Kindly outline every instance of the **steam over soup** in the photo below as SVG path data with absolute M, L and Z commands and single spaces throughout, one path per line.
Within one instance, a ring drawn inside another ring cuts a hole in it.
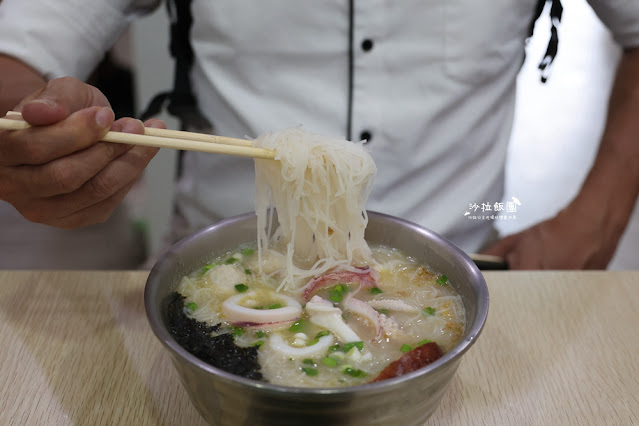
M 177 314 L 185 317 L 171 329 L 190 330 L 181 335 L 200 336 L 201 340 L 182 344 L 197 351 L 196 356 L 230 372 L 279 385 L 315 387 L 336 387 L 356 385 L 400 375 L 431 362 L 458 343 L 464 333 L 465 313 L 461 299 L 449 283 L 447 277 L 432 271 L 409 256 L 391 247 L 368 245 L 364 239 L 367 218 L 365 205 L 376 169 L 373 161 L 361 144 L 309 134 L 296 128 L 263 135 L 253 145 L 276 150 L 276 160 L 256 160 L 256 208 L 258 227 L 256 242 L 246 244 L 216 258 L 208 265 L 184 277 L 177 288 L 183 308 Z M 277 210 L 277 222 L 270 206 Z

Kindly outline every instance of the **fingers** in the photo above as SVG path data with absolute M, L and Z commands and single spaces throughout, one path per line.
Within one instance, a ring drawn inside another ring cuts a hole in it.
M 506 255 L 507 262 L 510 270 L 530 270 L 549 269 L 543 262 L 543 256 L 539 253 L 533 250 L 515 249 Z
M 487 249 L 482 251 L 482 254 L 498 256 L 504 259 L 508 263 L 508 268 L 512 270 L 521 269 L 542 269 L 541 259 L 538 252 L 537 254 L 532 246 L 534 243 L 530 237 L 530 229 L 522 232 L 505 237 Z
M 47 85 L 18 104 L 15 110 L 22 112 L 22 118 L 33 126 L 25 130 L 0 132 L 0 198 L 13 204 L 25 218 L 32 221 L 67 228 L 82 226 L 103 221 L 107 218 L 133 185 L 159 149 L 155 148 L 98 142 L 109 130 L 140 134 L 144 132 L 144 124 L 131 118 L 114 121 L 114 115 L 107 100 L 98 89 L 70 77 L 50 81 Z M 153 119 L 146 122 L 149 127 L 165 128 L 163 121 Z
M 77 79 L 69 77 L 65 77 L 50 81 L 41 89 L 21 101 L 15 109 L 22 112 L 23 118 L 32 125 L 40 126 L 52 124 L 64 119 L 72 113 L 92 106 L 111 107 L 105 96 L 95 87 L 88 85 Z
M 150 127 L 155 128 L 166 129 L 167 127 L 165 123 L 161 120 L 157 119 L 150 119 L 144 122 L 144 127 Z
M 23 130 L 2 132 L 2 137 L 0 141 L 0 166 L 25 165 L 37 165 L 46 163 L 84 149 L 94 144 L 108 132 L 114 120 L 114 113 L 110 108 L 102 107 L 90 107 L 74 113 L 66 119 L 47 126 L 36 126 Z
M 17 167 L 6 168 L 0 168 L 0 180 L 12 185 L 0 193 L 0 197 L 14 204 L 24 200 L 47 197 L 74 192 L 104 168 L 110 162 L 132 148 L 130 145 L 100 142 L 90 147 L 85 149 L 52 161 L 41 166 L 26 165 Z M 121 119 L 112 126 L 119 131 L 134 133 L 143 133 L 143 125 L 139 120 L 129 119 Z
M 98 173 L 109 163 L 132 147 L 125 145 L 100 142 L 94 146 L 46 164 L 42 166 L 23 166 L 0 169 L 0 180 L 5 173 L 11 173 L 12 187 L 10 191 L 5 191 L 3 198 L 10 202 L 15 202 L 22 198 L 30 199 L 34 198 L 49 197 L 72 192 L 78 189 L 90 179 Z
M 57 201 L 63 205 L 69 204 L 76 205 L 78 210 L 82 209 L 101 201 L 107 198 L 138 178 L 148 164 L 158 151 L 158 148 L 136 146 L 107 165 L 104 169 L 91 179 L 73 195 L 68 195 L 60 196 Z
M 513 234 L 502 239 L 498 241 L 494 244 L 481 252 L 483 254 L 496 256 L 500 257 L 505 258 L 507 254 L 511 251 L 514 246 L 516 245 L 519 238 L 519 234 Z
M 84 226 L 83 223 L 88 220 L 93 223 L 97 220 L 104 220 L 124 197 L 157 152 L 158 148 L 134 147 L 115 160 L 78 190 L 73 193 L 55 197 L 48 200 L 48 204 L 60 215 L 49 223 L 55 226 L 66 227 Z
M 64 229 L 72 229 L 103 222 L 107 220 L 115 209 L 122 201 L 135 183 L 135 179 L 111 196 L 82 210 L 75 212 L 68 216 L 56 219 L 49 224 Z
M 90 204 L 91 197 L 101 193 L 106 194 L 112 193 L 112 185 L 117 188 L 122 181 L 129 179 L 126 184 L 111 195 L 68 216 L 57 219 L 54 225 L 63 228 L 73 228 L 87 224 L 96 223 L 96 219 L 103 221 L 107 219 L 111 213 L 123 199 L 139 178 L 148 164 L 160 149 L 151 147 L 136 146 L 130 148 L 126 153 L 111 163 L 97 175 L 93 178 L 78 192 L 79 198 L 83 203 L 79 205 Z M 157 119 L 150 119 L 143 124 L 138 120 L 127 119 L 116 122 L 113 129 L 117 131 L 142 134 L 145 127 L 166 128 L 166 124 L 162 121 Z M 63 205 L 75 203 L 71 196 L 58 200 Z M 86 197 L 82 195 L 82 191 L 88 191 L 90 195 Z
M 20 203 L 14 204 L 24 217 L 33 222 L 44 223 L 54 226 L 74 227 L 82 226 L 92 212 L 96 214 L 90 223 L 96 223 L 103 220 L 104 215 L 108 216 L 119 201 L 112 203 L 106 200 L 121 200 L 128 190 L 143 172 L 144 169 L 157 152 L 158 148 L 134 147 L 111 162 L 95 176 L 90 179 L 76 191 L 52 197 L 30 200 L 22 205 Z M 90 208 L 101 203 L 106 208 L 111 208 L 104 212 Z M 123 190 L 125 191 L 121 198 L 117 197 Z M 78 222 L 74 222 L 76 218 L 85 218 Z
M 156 148 L 101 142 L 87 148 L 39 166 L 21 166 L 0 168 L 0 197 L 10 202 L 30 221 L 47 224 L 63 228 L 72 228 L 104 221 L 124 197 L 157 152 Z M 128 118 L 116 121 L 113 125 L 113 130 L 131 133 L 144 133 L 144 125 L 138 120 Z M 3 196 L 3 183 L 5 174 L 13 179 L 13 190 L 10 197 Z M 146 123 L 155 127 L 166 127 L 160 120 L 152 120 Z
M 157 152 L 158 148 L 107 143 L 100 143 L 87 150 L 65 159 L 67 169 L 73 169 L 80 177 L 75 182 L 77 188 L 54 196 L 43 199 L 33 207 L 32 215 L 30 220 L 39 221 L 38 212 L 44 209 L 57 214 L 49 216 L 53 219 L 60 219 L 71 215 L 109 198 L 139 178 L 144 169 Z M 145 128 L 139 120 L 129 119 L 122 119 L 114 126 L 125 132 L 142 134 Z M 100 158 L 105 153 L 113 158 Z

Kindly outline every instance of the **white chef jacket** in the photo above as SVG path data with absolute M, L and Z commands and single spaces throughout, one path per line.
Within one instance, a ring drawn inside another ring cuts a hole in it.
M 379 169 L 367 208 L 401 217 L 433 229 L 469 251 L 477 250 L 493 232 L 489 211 L 485 218 L 464 215 L 472 204 L 493 205 L 502 199 L 505 156 L 513 118 L 516 76 L 524 60 L 524 46 L 537 0 L 500 0 L 487 3 L 475 0 L 403 0 L 399 2 L 373 0 L 353 2 L 351 139 L 364 139 Z M 196 59 L 191 80 L 202 112 L 213 123 L 215 134 L 237 137 L 255 137 L 263 132 L 300 125 L 311 132 L 344 137 L 347 130 L 349 103 L 349 2 L 344 0 L 262 0 L 226 1 L 194 0 L 192 6 L 194 21 L 191 34 Z M 67 75 L 85 78 L 131 17 L 152 2 L 84 0 L 53 2 L 42 0 L 4 0 L 0 6 L 0 51 L 21 59 L 50 78 Z M 189 152 L 184 157 L 183 173 L 177 186 L 176 205 L 191 231 L 222 218 L 253 210 L 253 160 Z M 639 46 L 639 3 L 622 0 L 589 0 L 592 6 L 622 46 Z

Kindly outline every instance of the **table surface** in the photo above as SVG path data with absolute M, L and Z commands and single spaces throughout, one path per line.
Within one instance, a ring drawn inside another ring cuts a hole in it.
M 458 371 L 437 410 L 427 424 L 468 425 L 622 425 L 639 424 L 639 272 L 489 272 L 485 273 L 490 293 L 490 309 L 487 323 L 477 343 L 464 355 Z M 169 355 L 155 338 L 147 322 L 142 300 L 147 272 L 41 271 L 0 271 L 0 425 L 204 425 L 203 421 L 190 403 L 172 366 Z

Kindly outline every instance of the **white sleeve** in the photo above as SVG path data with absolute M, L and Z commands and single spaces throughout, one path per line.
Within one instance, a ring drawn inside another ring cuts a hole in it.
M 639 47 L 639 1 L 635 0 L 588 0 L 588 2 L 601 20 L 611 31 L 615 40 L 624 48 L 635 47 Z
M 47 79 L 65 76 L 72 76 L 85 80 L 135 15 L 150 10 L 159 2 L 155 0 L 67 0 L 62 1 L 40 0 L 1 0 L 0 5 L 0 53 L 17 58 L 41 73 Z

